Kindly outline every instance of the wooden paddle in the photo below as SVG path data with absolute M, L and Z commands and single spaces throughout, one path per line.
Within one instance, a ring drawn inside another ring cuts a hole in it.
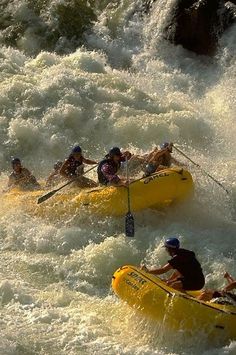
M 222 183 L 221 183 L 208 173 L 203 169 L 202 169 L 200 165 L 195 162 L 179 149 L 175 146 L 173 144 L 174 149 L 177 151 L 187 159 L 193 164 L 200 169 L 200 171 L 210 178 L 212 180 L 219 186 L 228 194 L 229 194 L 229 191 L 224 187 Z
M 134 218 L 131 212 L 130 195 L 129 177 L 128 160 L 126 157 L 126 175 L 128 184 L 127 189 L 127 199 L 128 211 L 125 217 L 125 233 L 126 237 L 134 237 L 135 235 Z
M 37 203 L 37 204 L 41 204 L 42 203 L 50 198 L 59 191 L 63 189 L 65 187 L 69 185 L 78 179 L 76 178 L 69 181 L 58 188 L 53 190 L 42 196 L 38 198 Z M 96 165 L 84 172 L 81 176 L 83 176 L 98 166 L 98 164 L 96 164 Z

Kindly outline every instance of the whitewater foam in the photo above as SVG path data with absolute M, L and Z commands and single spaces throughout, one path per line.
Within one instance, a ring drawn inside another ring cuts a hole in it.
M 36 218 L 28 215 L 13 204 L 6 206 L 1 202 L 0 245 L 1 251 L 0 296 L 5 295 L 1 307 L 1 328 L 0 353 L 4 354 L 66 354 L 182 354 L 236 354 L 236 344 L 209 344 L 200 331 L 193 339 L 187 339 L 180 331 L 175 337 L 167 335 L 163 325 L 154 324 L 139 316 L 132 310 L 115 298 L 110 289 L 111 277 L 116 268 L 126 263 L 137 264 L 144 262 L 150 266 L 166 263 L 167 256 L 161 247 L 164 237 L 179 234 L 183 246 L 194 250 L 202 264 L 209 287 L 222 287 L 224 283 L 222 275 L 226 269 L 236 277 L 235 250 L 235 226 L 236 196 L 235 165 L 236 160 L 235 135 L 235 26 L 222 37 L 218 54 L 214 59 L 201 58 L 163 41 L 161 33 L 172 0 L 157 1 L 148 19 L 133 12 L 141 3 L 121 1 L 117 8 L 109 6 L 100 16 L 93 30 L 86 34 L 87 45 L 92 51 L 80 47 L 71 54 L 61 55 L 44 51 L 32 57 L 18 49 L 4 47 L 0 48 L 0 137 L 1 141 L 0 164 L 1 168 L 0 185 L 3 190 L 6 184 L 12 156 L 19 156 L 25 165 L 40 179 L 45 178 L 56 160 L 63 160 L 76 142 L 82 145 L 86 157 L 101 159 L 111 146 L 119 145 L 137 152 L 145 152 L 163 141 L 172 140 L 194 160 L 229 189 L 229 196 L 175 151 L 174 156 L 186 164 L 192 172 L 196 186 L 196 195 L 193 203 L 173 208 L 167 213 L 145 211 L 135 215 L 136 235 L 134 241 L 126 240 L 123 234 L 124 218 L 99 218 L 80 213 L 54 221 L 49 218 Z M 21 41 L 26 51 L 30 42 L 37 49 L 39 41 L 28 32 L 28 42 Z

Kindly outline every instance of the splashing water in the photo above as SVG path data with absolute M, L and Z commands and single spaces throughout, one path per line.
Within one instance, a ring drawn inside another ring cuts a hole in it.
M 0 244 L 1 251 L 0 290 L 1 324 L 0 354 L 133 354 L 236 354 L 236 342 L 209 344 L 200 330 L 193 339 L 186 340 L 181 331 L 173 337 L 161 324 L 155 324 L 141 317 L 117 299 L 110 290 L 111 277 L 116 268 L 127 263 L 138 265 L 142 260 L 151 266 L 163 264 L 168 258 L 160 247 L 164 236 L 178 234 L 184 247 L 194 249 L 202 264 L 209 287 L 223 287 L 222 273 L 226 270 L 236 276 L 235 251 L 236 226 L 235 222 L 236 192 L 235 104 L 236 84 L 235 25 L 222 37 L 218 54 L 213 60 L 186 52 L 181 46 L 174 47 L 162 39 L 161 32 L 173 0 L 160 0 L 155 3 L 149 16 L 141 16 L 139 10 L 143 3 L 122 1 L 113 6 L 104 2 L 100 8 L 97 21 L 85 36 L 86 46 L 71 52 L 71 38 L 64 41 L 63 55 L 40 50 L 39 37 L 35 38 L 35 31 L 28 31 L 20 36 L 18 48 L 2 46 L 0 50 L 0 85 L 1 189 L 5 187 L 11 156 L 19 156 L 39 179 L 45 178 L 56 160 L 65 158 L 74 143 L 79 142 L 83 147 L 86 156 L 98 159 L 114 144 L 139 152 L 145 152 L 163 141 L 174 141 L 192 158 L 230 190 L 229 198 L 221 189 L 192 166 L 188 166 L 192 173 L 196 184 L 196 195 L 194 201 L 165 213 L 146 211 L 135 215 L 136 237 L 131 242 L 122 235 L 124 218 L 99 218 L 81 213 L 55 221 L 30 216 L 14 205 L 1 205 Z M 39 52 L 34 58 L 30 56 L 29 44 Z M 18 1 L 22 16 L 25 2 Z M 188 164 L 176 152 L 176 158 Z M 50 18 L 50 9 L 45 10 Z

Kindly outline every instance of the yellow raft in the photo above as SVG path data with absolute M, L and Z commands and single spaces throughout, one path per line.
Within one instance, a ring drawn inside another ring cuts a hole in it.
M 174 330 L 182 330 L 186 336 L 194 334 L 197 332 L 205 334 L 209 340 L 232 340 L 236 339 L 236 307 L 228 305 L 222 305 L 214 303 L 200 301 L 195 298 L 200 292 L 195 292 L 181 293 L 169 287 L 157 277 L 151 274 L 145 272 L 136 267 L 128 265 L 122 267 L 115 272 L 112 279 L 112 287 L 115 293 L 124 301 L 129 305 L 135 308 L 144 315 L 152 319 L 157 321 L 165 327 Z
M 14 205 L 23 205 L 26 210 L 29 210 L 35 214 L 40 216 L 53 214 L 57 215 L 70 214 L 74 214 L 82 209 L 96 214 L 116 216 L 124 215 L 127 211 L 127 188 L 123 187 L 100 187 L 92 189 L 84 189 L 79 191 L 78 188 L 73 188 L 62 191 L 40 205 L 36 205 L 38 197 L 46 193 L 45 191 L 23 192 L 14 190 L 5 195 L 5 199 Z M 147 208 L 162 208 L 174 203 L 181 202 L 192 195 L 194 189 L 193 182 L 191 175 L 188 171 L 180 168 L 170 168 L 154 174 L 149 177 L 141 179 L 130 184 L 131 212 L 140 211 Z

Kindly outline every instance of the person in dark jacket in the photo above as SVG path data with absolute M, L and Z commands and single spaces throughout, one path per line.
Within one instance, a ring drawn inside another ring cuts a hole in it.
M 180 291 L 195 290 L 199 290 L 203 288 L 205 283 L 205 280 L 200 263 L 196 258 L 195 252 L 180 248 L 180 243 L 177 238 L 173 237 L 166 240 L 164 246 L 166 250 L 171 257 L 167 264 L 160 268 L 156 269 L 147 269 L 146 266 L 142 266 L 142 269 L 152 274 L 157 275 L 161 275 L 167 272 L 172 270 L 174 271 L 170 277 L 165 281 L 169 286 L 175 289 Z
M 109 186 L 113 185 L 114 186 L 125 186 L 127 185 L 126 181 L 118 176 L 118 172 L 121 166 L 121 163 L 125 162 L 130 156 L 130 152 L 126 152 L 123 154 L 121 153 L 120 148 L 116 147 L 113 147 L 106 156 L 105 159 L 100 162 L 98 166 L 97 172 L 98 176 L 98 180 L 101 185 Z
M 94 181 L 83 176 L 82 176 L 84 172 L 84 164 L 92 165 L 97 164 L 97 162 L 93 160 L 88 159 L 83 156 L 81 147 L 77 145 L 72 150 L 68 158 L 65 160 L 60 169 L 60 172 L 61 176 L 69 180 L 74 179 L 76 180 L 76 185 L 81 188 L 88 187 L 96 187 L 97 185 Z

